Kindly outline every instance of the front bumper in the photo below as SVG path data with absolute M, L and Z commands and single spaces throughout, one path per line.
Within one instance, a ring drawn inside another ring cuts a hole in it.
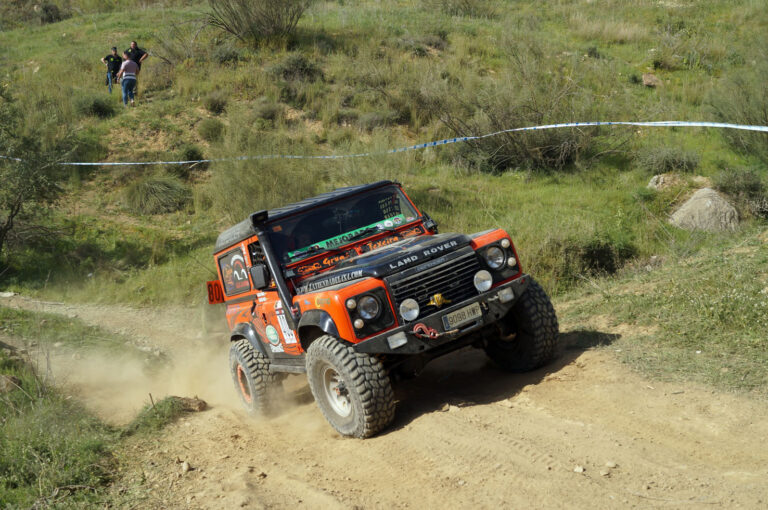
M 417 354 L 426 352 L 439 347 L 444 348 L 453 343 L 461 345 L 460 339 L 488 325 L 496 322 L 507 314 L 527 288 L 530 279 L 526 274 L 514 280 L 503 284 L 479 295 L 425 317 L 420 317 L 414 321 L 410 322 L 358 343 L 352 346 L 357 352 L 375 354 Z M 462 325 L 453 332 L 446 332 L 442 317 L 474 303 L 480 303 L 481 316 L 469 323 Z M 416 324 L 422 324 L 439 333 L 438 338 L 428 338 L 415 334 L 413 330 Z M 405 334 L 406 342 L 402 345 L 392 348 L 388 340 L 392 336 Z M 514 298 L 506 302 L 502 302 L 499 296 L 500 291 L 511 287 Z

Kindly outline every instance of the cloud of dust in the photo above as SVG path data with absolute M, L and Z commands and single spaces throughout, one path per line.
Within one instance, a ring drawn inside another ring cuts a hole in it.
M 190 341 L 188 345 L 177 346 L 166 352 L 169 358 L 168 362 L 148 364 L 145 358 L 134 355 L 116 355 L 95 351 L 79 352 L 74 358 L 70 353 L 50 354 L 50 368 L 55 383 L 71 391 L 101 418 L 110 423 L 117 425 L 125 424 L 135 417 L 140 408 L 150 401 L 150 393 L 155 401 L 170 395 L 189 397 L 196 396 L 206 401 L 210 406 L 240 409 L 241 405 L 234 390 L 228 366 L 228 345 L 213 341 Z

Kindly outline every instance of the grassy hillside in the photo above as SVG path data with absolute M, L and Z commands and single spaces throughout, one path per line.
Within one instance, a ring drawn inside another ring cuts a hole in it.
M 464 2 L 316 2 L 302 17 L 294 36 L 252 48 L 205 24 L 206 2 L 146 2 L 127 12 L 121 2 L 106 10 L 100 2 L 58 3 L 66 15 L 62 21 L 18 20 L 0 32 L 0 80 L 21 105 L 27 124 L 41 130 L 43 143 L 53 146 L 68 136 L 67 158 L 88 161 L 146 161 L 260 154 L 333 154 L 377 150 L 459 134 L 480 134 L 506 128 L 543 123 L 597 120 L 715 120 L 766 124 L 763 62 L 768 15 L 761 2 L 712 0 L 690 2 L 482 1 L 467 9 Z M 117 301 L 153 304 L 169 302 L 199 303 L 203 298 L 203 281 L 211 276 L 210 248 L 217 233 L 250 212 L 339 186 L 386 178 L 398 179 L 445 230 L 472 231 L 500 225 L 514 235 L 524 266 L 556 294 L 583 284 L 585 279 L 652 256 L 685 257 L 721 242 L 721 236 L 690 234 L 666 225 L 666 214 L 705 178 L 731 182 L 746 174 L 758 180 L 757 198 L 766 179 L 766 136 L 701 129 L 603 128 L 555 131 L 495 138 L 480 145 L 457 145 L 398 155 L 330 161 L 264 160 L 191 167 L 156 166 L 71 169 L 64 196 L 45 220 L 51 232 L 18 240 L 7 257 L 0 287 L 64 299 Z M 124 110 L 116 93 L 107 96 L 101 59 L 112 45 L 125 48 L 133 38 L 152 52 L 140 78 L 138 107 Z M 659 193 L 644 189 L 650 176 L 662 172 L 680 173 L 678 184 Z M 762 222 L 761 211 L 744 198 L 739 204 L 747 225 Z M 662 82 L 655 89 L 642 85 L 642 73 L 653 73 Z

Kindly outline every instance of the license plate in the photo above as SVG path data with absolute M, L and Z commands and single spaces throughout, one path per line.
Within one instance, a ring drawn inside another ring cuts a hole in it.
M 482 312 L 479 303 L 474 303 L 446 315 L 442 318 L 444 327 L 447 331 L 455 329 L 460 326 L 465 324 L 471 322 L 482 315 Z

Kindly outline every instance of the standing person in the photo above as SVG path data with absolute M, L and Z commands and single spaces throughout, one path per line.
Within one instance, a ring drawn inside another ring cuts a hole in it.
M 117 84 L 117 74 L 121 67 L 122 62 L 122 58 L 118 55 L 116 47 L 111 47 L 111 54 L 110 54 L 100 60 L 107 66 L 107 84 L 110 95 L 112 91 L 112 83 Z
M 137 75 L 139 71 L 138 64 L 131 59 L 127 51 L 125 51 L 123 55 L 124 60 L 123 61 L 120 70 L 117 74 L 117 78 L 122 78 L 122 97 L 124 106 L 127 106 L 129 97 L 130 99 L 131 106 L 134 106 L 134 98 L 137 81 Z
M 147 52 L 138 47 L 136 41 L 131 41 L 129 48 L 125 50 L 125 54 L 138 65 L 139 71 L 141 68 L 141 64 L 148 56 Z

